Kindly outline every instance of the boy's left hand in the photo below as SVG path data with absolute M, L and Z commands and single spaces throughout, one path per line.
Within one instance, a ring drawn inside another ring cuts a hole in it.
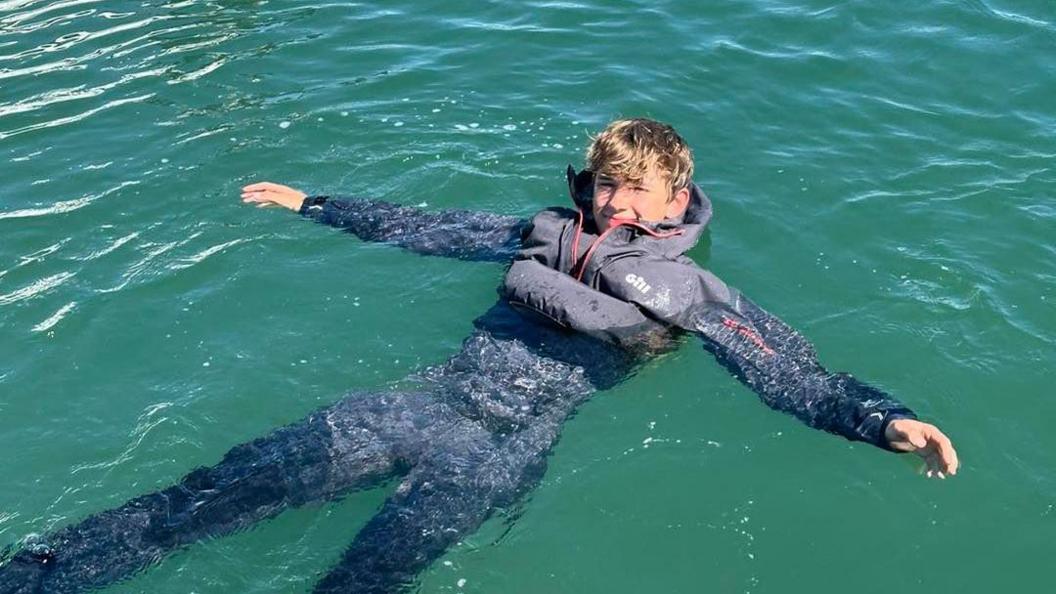
M 913 419 L 895 419 L 888 424 L 885 431 L 885 437 L 892 448 L 898 451 L 915 453 L 925 461 L 928 477 L 936 476 L 944 479 L 947 475 L 952 476 L 956 474 L 959 464 L 957 454 L 950 439 L 936 426 Z

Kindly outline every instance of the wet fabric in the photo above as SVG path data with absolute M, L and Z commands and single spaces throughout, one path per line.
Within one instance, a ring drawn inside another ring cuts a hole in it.
M 215 466 L 196 469 L 171 487 L 132 499 L 120 507 L 98 513 L 27 544 L 0 567 L 0 594 L 86 592 L 118 582 L 159 561 L 163 556 L 200 540 L 241 531 L 295 506 L 323 502 L 397 479 L 399 484 L 374 517 L 361 529 L 336 565 L 312 590 L 318 593 L 390 593 L 404 590 L 421 570 L 498 510 L 511 506 L 539 482 L 565 419 L 596 390 L 609 387 L 629 374 L 637 362 L 620 349 L 586 338 L 564 341 L 560 331 L 537 325 L 515 337 L 510 332 L 524 325 L 522 317 L 501 303 L 475 321 L 477 327 L 453 358 L 411 377 L 394 389 L 349 392 L 334 404 L 256 440 L 232 448 Z
M 696 203 L 683 220 L 664 223 L 656 231 L 682 231 L 663 240 L 638 229 L 621 229 L 596 247 L 578 282 L 569 274 L 576 263 L 570 251 L 576 228 L 585 227 L 579 241 L 592 242 L 590 224 L 569 209 L 549 209 L 528 221 L 500 215 L 462 211 L 431 212 L 372 200 L 309 198 L 300 210 L 303 216 L 349 231 L 366 240 L 393 243 L 422 254 L 491 261 L 514 261 L 499 292 L 506 297 L 475 321 L 475 330 L 449 360 L 414 375 L 393 389 L 350 392 L 336 403 L 259 439 L 234 447 L 213 467 L 195 469 L 171 487 L 136 498 L 27 543 L 0 567 L 0 594 L 84 592 L 122 580 L 172 552 L 202 539 L 240 531 L 292 507 L 332 499 L 398 478 L 399 486 L 353 541 L 333 570 L 316 585 L 315 592 L 391 593 L 407 589 L 421 570 L 496 512 L 514 504 L 539 481 L 564 422 L 591 394 L 623 382 L 650 355 L 677 347 L 686 332 L 698 336 L 716 359 L 774 408 L 791 413 L 813 427 L 884 447 L 883 428 L 892 419 L 913 414 L 892 397 L 851 377 L 823 369 L 806 339 L 682 255 L 703 231 L 711 210 L 696 189 Z
M 522 246 L 504 280 L 502 292 L 506 299 L 566 327 L 618 343 L 633 343 L 634 334 L 659 325 L 691 332 L 703 338 L 705 348 L 770 406 L 791 413 L 813 427 L 888 449 L 883 430 L 892 419 L 914 417 L 909 409 L 890 396 L 843 373 L 830 373 L 819 363 L 813 347 L 802 336 L 684 255 L 701 237 L 713 213 L 711 202 L 697 184 L 691 184 L 689 205 L 681 217 L 647 225 L 623 225 L 599 234 L 592 217 L 592 175 L 588 172 L 576 172 L 568 168 L 569 191 L 577 210 L 556 207 L 543 210 L 522 227 Z

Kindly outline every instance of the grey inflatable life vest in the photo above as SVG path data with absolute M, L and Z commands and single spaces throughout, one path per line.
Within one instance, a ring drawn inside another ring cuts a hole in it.
M 587 171 L 576 173 L 570 165 L 567 172 L 570 194 L 578 209 L 550 208 L 539 212 L 522 232 L 522 247 L 508 270 L 500 294 L 519 310 L 533 312 L 562 327 L 588 334 L 609 342 L 635 343 L 645 334 L 667 333 L 673 327 L 690 327 L 679 318 L 687 308 L 686 300 L 725 300 L 730 298 L 722 281 L 711 287 L 700 279 L 701 273 L 710 276 L 682 254 L 696 244 L 712 214 L 711 202 L 694 183 L 691 187 L 691 202 L 682 218 L 649 225 L 624 223 L 598 235 L 592 216 L 593 173 Z

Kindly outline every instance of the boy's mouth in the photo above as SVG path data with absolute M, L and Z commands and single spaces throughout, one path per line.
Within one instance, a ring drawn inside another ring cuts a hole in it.
M 601 213 L 603 220 L 598 222 L 602 224 L 601 232 L 602 231 L 627 224 L 637 223 L 639 218 L 631 215 L 623 214 L 614 216 Z
M 621 223 L 630 222 L 638 222 L 638 217 L 625 213 L 615 214 L 601 213 L 605 218 L 611 222 L 617 222 Z

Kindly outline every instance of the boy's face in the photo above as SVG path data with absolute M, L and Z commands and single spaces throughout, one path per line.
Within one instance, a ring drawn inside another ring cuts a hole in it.
M 622 222 L 653 223 L 669 218 L 680 216 L 686 209 L 689 199 L 689 190 L 685 188 L 677 191 L 672 198 L 669 183 L 651 169 L 641 182 L 626 182 L 600 174 L 596 175 L 594 185 L 593 214 L 599 233 Z

